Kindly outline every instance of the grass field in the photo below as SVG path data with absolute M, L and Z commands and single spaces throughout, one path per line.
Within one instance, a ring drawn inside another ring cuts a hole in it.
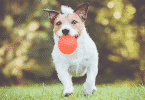
M 84 97 L 82 85 L 74 85 L 74 93 L 68 97 L 64 97 L 63 94 L 63 88 L 62 84 L 44 85 L 45 84 L 41 85 L 36 84 L 31 86 L 15 87 L 16 86 L 10 87 L 0 87 L 0 100 L 145 100 L 145 88 L 143 85 L 137 86 L 125 86 L 119 87 L 119 86 L 101 85 L 96 85 L 98 90 L 97 91 L 93 93 L 93 95 Z

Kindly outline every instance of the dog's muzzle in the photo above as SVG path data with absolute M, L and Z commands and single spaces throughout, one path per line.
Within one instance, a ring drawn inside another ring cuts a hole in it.
M 63 36 L 69 36 L 69 30 L 68 29 L 64 29 L 62 30 Z M 77 39 L 80 35 L 81 34 L 76 34 L 73 36 Z M 59 37 L 60 39 L 60 36 Z

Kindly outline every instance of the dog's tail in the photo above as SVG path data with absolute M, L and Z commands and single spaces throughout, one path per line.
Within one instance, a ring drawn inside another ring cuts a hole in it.
M 61 4 L 61 9 L 62 13 L 63 13 L 67 16 L 69 14 L 73 14 L 74 10 L 70 7 L 62 5 Z

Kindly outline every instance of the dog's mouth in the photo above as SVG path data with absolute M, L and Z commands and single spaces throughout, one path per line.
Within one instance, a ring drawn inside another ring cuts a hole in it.
M 76 40 L 79 36 L 79 34 L 76 34 L 74 36 Z
M 81 35 L 80 34 L 79 34 L 72 35 L 76 38 L 74 39 L 79 39 L 77 38 Z M 65 36 L 70 36 L 68 35 L 62 35 Z M 59 38 L 61 37 L 60 35 Z

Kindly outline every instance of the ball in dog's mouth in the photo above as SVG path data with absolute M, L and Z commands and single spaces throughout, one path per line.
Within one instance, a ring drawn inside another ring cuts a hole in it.
M 77 46 L 77 41 L 74 36 L 61 36 L 58 42 L 58 47 L 60 51 L 64 54 L 71 54 L 76 50 Z

